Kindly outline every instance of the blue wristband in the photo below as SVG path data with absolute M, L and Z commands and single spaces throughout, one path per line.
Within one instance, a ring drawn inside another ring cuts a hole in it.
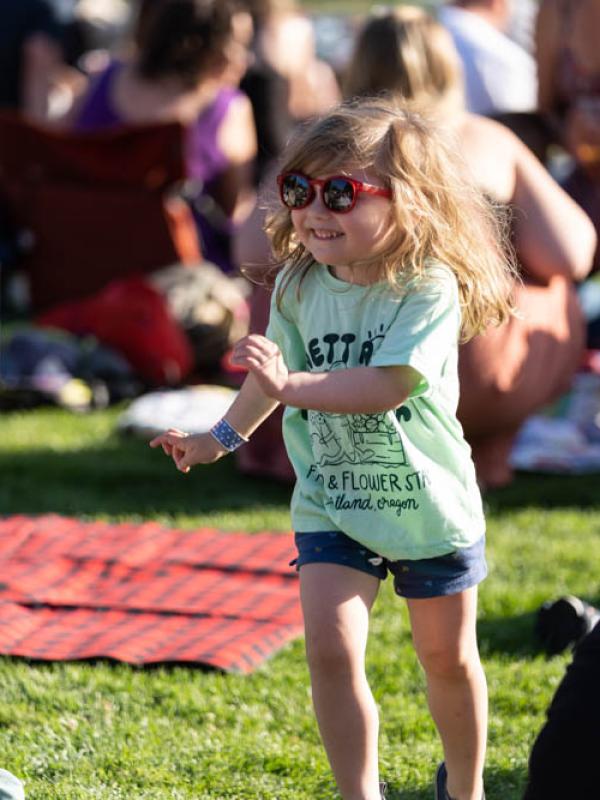
M 238 433 L 225 419 L 220 419 L 209 432 L 217 442 L 229 452 L 234 451 L 249 440 Z

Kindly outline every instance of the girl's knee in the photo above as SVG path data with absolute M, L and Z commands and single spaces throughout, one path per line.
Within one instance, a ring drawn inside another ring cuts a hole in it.
M 418 653 L 418 658 L 427 676 L 459 681 L 468 679 L 475 671 L 480 669 L 480 661 L 477 651 L 463 650 L 456 647 L 443 647 L 424 647 Z
M 354 670 L 364 662 L 364 655 L 360 649 L 355 646 L 338 632 L 333 632 L 326 629 L 306 633 L 306 647 L 307 659 L 311 672 L 346 674 Z

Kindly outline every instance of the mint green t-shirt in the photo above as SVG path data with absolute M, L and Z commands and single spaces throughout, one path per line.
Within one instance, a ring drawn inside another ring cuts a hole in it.
M 283 423 L 284 441 L 297 478 L 292 500 L 292 526 L 296 532 L 339 530 L 390 560 L 436 557 L 475 543 L 484 533 L 485 523 L 470 450 L 456 416 L 459 391 L 457 369 L 460 310 L 456 280 L 452 272 L 441 264 L 430 264 L 423 279 L 413 280 L 401 296 L 384 283 L 363 287 L 338 280 L 322 265 L 313 265 L 299 287 L 297 278 L 287 287 L 279 310 L 273 297 L 267 337 L 278 344 L 289 370 L 319 372 L 366 366 L 408 365 L 422 376 L 417 387 L 401 407 L 383 413 L 363 414 L 337 414 L 286 407 Z

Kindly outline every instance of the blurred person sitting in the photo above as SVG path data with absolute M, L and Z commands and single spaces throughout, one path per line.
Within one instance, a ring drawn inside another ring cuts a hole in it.
M 511 0 L 509 20 L 505 32 L 508 37 L 529 53 L 533 55 L 535 50 L 535 30 L 538 11 L 538 3 L 534 0 Z
M 109 63 L 111 55 L 127 45 L 133 13 L 132 4 L 124 0 L 69 0 L 76 3 L 63 35 L 65 59 L 69 65 L 79 70 L 83 78 L 104 69 Z
M 200 232 L 203 255 L 226 272 L 231 271 L 230 242 L 232 227 L 248 214 L 254 203 L 253 164 L 256 153 L 256 138 L 251 106 L 247 98 L 234 84 L 244 70 L 239 68 L 241 42 L 236 39 L 236 4 L 227 0 L 142 0 L 134 34 L 135 48 L 130 58 L 113 60 L 95 79 L 69 115 L 68 121 L 76 131 L 93 131 L 117 125 L 179 120 L 187 129 L 186 156 L 190 189 L 189 197 Z
M 106 68 L 111 58 L 111 54 L 117 50 L 128 35 L 131 16 L 131 5 L 125 0 L 49 0 L 56 7 L 62 26 L 61 40 L 64 64 L 56 75 L 51 89 L 48 115 L 50 124 L 59 123 L 69 114 L 72 107 L 80 96 L 85 93 L 94 74 Z
M 259 49 L 263 57 L 288 80 L 289 87 L 288 108 L 293 120 L 297 122 L 325 112 L 341 98 L 334 72 L 328 64 L 317 57 L 314 28 L 309 17 L 299 11 L 294 4 L 274 4 L 258 32 Z
M 419 9 L 405 6 L 370 18 L 360 32 L 345 85 L 346 96 L 372 95 L 386 91 L 402 102 L 409 102 L 443 117 L 477 182 L 500 209 L 512 208 L 512 240 L 522 272 L 523 284 L 515 286 L 515 302 L 522 314 L 502 327 L 484 332 L 459 349 L 461 396 L 458 414 L 472 448 L 480 482 L 486 487 L 500 487 L 512 479 L 509 457 L 515 435 L 526 417 L 565 391 L 580 364 L 584 342 L 583 319 L 573 283 L 584 278 L 590 269 L 596 239 L 591 221 L 550 176 L 537 159 L 513 133 L 495 121 L 465 112 L 461 66 L 450 36 L 432 17 Z
M 467 109 L 474 113 L 489 115 L 506 112 L 533 112 L 537 105 L 537 85 L 535 60 L 531 54 L 507 35 L 511 21 L 511 0 L 455 0 L 439 8 L 439 21 L 450 32 L 464 68 Z
M 340 91 L 336 76 L 330 65 L 317 57 L 315 34 L 311 19 L 299 10 L 293 0 L 242 0 L 242 4 L 252 16 L 254 27 L 252 58 L 241 85 L 252 101 L 259 145 L 256 180 L 258 185 L 271 161 L 277 156 L 296 124 L 328 109 L 340 99 Z
M 600 50 L 598 46 L 600 31 L 600 0 L 542 0 L 538 17 L 536 35 L 536 52 L 539 81 L 539 110 L 548 117 L 558 136 L 574 160 L 574 168 L 564 183 L 565 188 L 590 215 L 598 231 L 600 231 Z M 600 269 L 600 250 L 596 250 L 594 269 Z
M 62 65 L 61 38 L 61 26 L 51 0 L 4 0 L 0 5 L 0 108 L 17 110 L 33 120 L 44 120 L 48 117 L 50 95 L 53 82 Z

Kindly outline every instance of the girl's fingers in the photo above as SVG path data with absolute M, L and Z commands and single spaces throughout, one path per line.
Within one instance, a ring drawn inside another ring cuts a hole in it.
M 167 431 L 157 436 L 150 441 L 149 445 L 154 448 L 161 446 L 164 453 L 172 458 L 177 468 L 182 472 L 186 473 L 190 471 L 190 467 L 186 460 L 186 448 L 182 446 L 182 442 L 190 435 L 178 429 L 172 428 Z
M 275 345 L 272 341 L 263 336 L 259 334 L 251 334 L 239 340 L 237 344 L 243 346 L 250 344 L 256 346 L 263 346 Z
M 258 351 L 248 348 L 233 354 L 231 359 L 233 363 L 239 363 L 244 360 L 249 358 L 253 358 L 257 360 L 266 360 L 266 355 Z
M 254 357 L 248 356 L 245 356 L 234 359 L 232 357 L 232 363 L 238 366 L 244 367 L 248 369 L 259 368 L 264 362 Z
M 236 344 L 233 349 L 233 354 L 238 355 L 251 353 L 256 354 L 263 354 L 271 356 L 279 352 L 278 346 L 273 342 L 261 336 L 259 341 L 252 340 L 248 337 Z
M 253 360 L 255 364 L 267 364 L 279 355 L 278 348 L 266 350 L 249 347 L 238 351 L 234 351 L 231 359 L 234 364 L 243 366 L 246 361 Z
M 165 445 L 172 446 L 176 444 L 181 439 L 189 435 L 178 429 L 170 429 L 157 436 L 149 442 L 149 446 L 155 448 L 159 446 L 165 447 Z
M 174 448 L 173 453 L 173 458 L 175 462 L 177 469 L 182 472 L 187 473 L 190 471 L 190 467 L 186 459 L 186 451 L 179 448 Z
M 165 454 L 170 457 L 174 457 L 173 455 L 174 447 L 180 444 L 181 440 L 186 438 L 188 434 L 178 429 L 172 428 L 156 437 L 149 442 L 150 447 L 155 448 L 160 446 Z

